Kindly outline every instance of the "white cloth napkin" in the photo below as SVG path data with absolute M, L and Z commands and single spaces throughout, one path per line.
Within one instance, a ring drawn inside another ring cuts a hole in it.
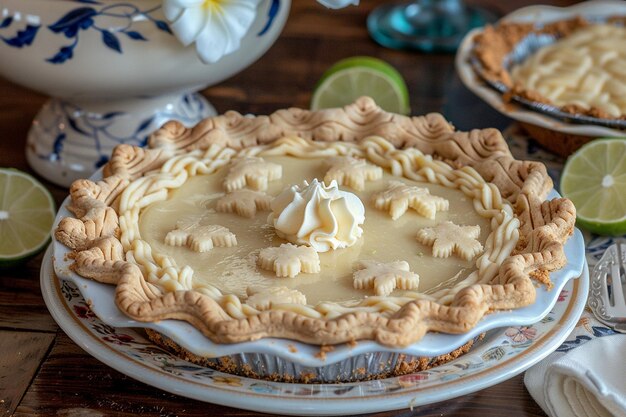
M 616 334 L 610 329 L 596 321 L 586 311 L 578 326 L 559 349 L 526 372 L 524 382 L 530 394 L 546 413 L 551 417 L 626 417 L 626 335 Z

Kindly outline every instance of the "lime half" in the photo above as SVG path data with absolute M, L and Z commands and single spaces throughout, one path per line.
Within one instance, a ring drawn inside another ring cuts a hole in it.
M 0 169 L 0 267 L 7 267 L 14 266 L 34 255 L 44 248 L 50 237 L 50 233 L 55 217 L 55 206 L 52 197 L 42 184 L 28 174 L 12 169 Z
M 575 205 L 577 212 L 577 221 L 580 226 L 592 232 L 603 235 L 620 235 L 626 233 L 626 138 L 604 139 L 595 140 L 585 145 L 569 157 L 562 174 L 560 186 L 563 196 L 570 199 Z
M 340 107 L 353 103 L 358 97 L 367 96 L 373 98 L 380 107 L 389 112 L 408 114 L 410 110 L 408 89 L 402 76 L 395 68 L 386 62 L 376 58 L 360 56 L 340 60 L 326 71 L 318 82 L 314 90 L 311 102 L 311 110 Z

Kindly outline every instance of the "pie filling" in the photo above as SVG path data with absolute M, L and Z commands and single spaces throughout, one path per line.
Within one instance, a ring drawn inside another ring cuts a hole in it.
M 166 200 L 154 203 L 141 214 L 139 229 L 144 240 L 158 253 L 166 253 L 180 266 L 188 265 L 194 270 L 194 287 L 213 286 L 223 293 L 230 293 L 245 298 L 248 286 L 257 289 L 285 286 L 302 292 L 311 306 L 326 301 L 352 304 L 374 294 L 370 291 L 355 289 L 353 283 L 353 271 L 355 263 L 365 258 L 387 263 L 402 260 L 409 263 L 411 270 L 419 275 L 419 291 L 427 294 L 442 286 L 442 277 L 446 277 L 446 284 L 451 285 L 464 279 L 476 268 L 473 262 L 454 256 L 447 258 L 436 258 L 431 255 L 431 248 L 417 241 L 415 237 L 418 230 L 449 220 L 460 225 L 479 225 L 481 230 L 479 241 L 484 244 L 490 229 L 488 219 L 479 215 L 474 209 L 471 200 L 458 190 L 432 184 L 394 177 L 386 172 L 380 180 L 367 182 L 364 191 L 356 191 L 342 185 L 340 189 L 356 194 L 365 206 L 365 220 L 362 235 L 353 246 L 319 253 L 321 269 L 319 273 L 301 273 L 293 278 L 280 278 L 272 271 L 263 270 L 256 265 L 260 249 L 286 243 L 268 222 L 269 211 L 257 211 L 253 219 L 242 217 L 235 213 L 220 213 L 215 210 L 217 200 L 225 194 L 222 185 L 228 167 L 223 167 L 214 174 L 194 176 Z M 392 220 L 388 212 L 376 209 L 371 201 L 375 193 L 385 189 L 390 180 L 399 180 L 406 184 L 428 187 L 431 194 L 443 197 L 451 202 L 451 210 L 439 212 L 434 220 L 428 219 L 410 210 L 397 220 Z M 190 217 L 208 224 L 218 224 L 227 228 L 237 236 L 237 247 L 216 247 L 205 253 L 198 253 L 186 247 L 172 247 L 164 243 L 166 234 L 176 227 L 176 221 L 183 217 Z M 270 182 L 267 194 L 275 196 L 291 185 L 323 178 L 328 168 L 324 158 L 299 159 L 292 157 L 265 157 L 265 161 L 280 164 L 283 168 L 282 179 Z M 405 296 L 408 290 L 395 289 L 392 296 Z
M 375 311 L 385 315 L 393 313 L 409 301 L 422 298 L 448 303 L 460 289 L 475 283 L 489 283 L 517 243 L 519 223 L 508 203 L 502 199 L 496 187 L 486 182 L 471 167 L 456 169 L 415 149 L 397 150 L 382 138 L 374 137 L 357 144 L 337 142 L 311 142 L 296 138 L 288 138 L 238 151 L 214 146 L 204 152 L 196 151 L 170 159 L 159 171 L 149 173 L 130 184 L 120 198 L 120 219 L 121 239 L 127 259 L 139 265 L 147 282 L 161 291 L 194 289 L 213 298 L 234 318 L 249 316 L 266 309 L 291 310 L 313 317 L 335 317 L 347 311 Z M 287 236 L 278 229 L 303 231 L 312 213 L 321 213 L 318 230 L 305 236 L 311 243 Z M 320 259 L 318 264 L 302 255 L 295 274 L 290 270 L 281 274 L 277 259 L 298 252 Z M 355 195 L 364 207 L 364 221 L 356 220 L 346 202 L 356 203 Z M 340 171 L 345 161 L 362 166 L 354 171 Z M 401 202 L 405 193 L 416 191 L 429 197 L 413 197 Z M 316 199 L 318 206 L 303 200 L 305 195 Z M 316 245 L 315 233 L 322 236 L 324 245 Z M 380 166 L 382 175 L 368 175 Z M 255 169 L 243 167 L 245 157 Z M 324 216 L 331 216 L 331 224 L 323 223 Z M 477 250 L 465 254 L 470 246 Z M 339 178 L 338 190 L 332 188 Z M 449 244 L 442 251 L 441 242 Z

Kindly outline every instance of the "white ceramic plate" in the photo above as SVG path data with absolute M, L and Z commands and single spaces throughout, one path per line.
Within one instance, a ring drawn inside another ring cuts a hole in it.
M 609 137 L 626 136 L 625 131 L 594 125 L 568 123 L 528 109 L 518 104 L 502 101 L 502 94 L 487 85 L 475 72 L 470 62 L 470 58 L 473 45 L 473 38 L 483 30 L 479 28 L 470 32 L 463 40 L 457 52 L 455 62 L 457 71 L 464 85 L 499 112 L 515 120 L 527 123 L 558 132 L 583 136 L 602 137 Z M 532 23 L 541 23 L 565 19 L 580 15 L 592 19 L 599 19 L 614 15 L 626 15 L 626 2 L 619 0 L 600 0 L 580 3 L 569 7 L 562 8 L 550 6 L 531 6 L 519 9 L 501 19 L 501 21 Z
M 467 394 L 490 386 L 515 376 L 542 359 L 559 346 L 575 326 L 584 308 L 589 286 L 588 268 L 585 263 L 580 279 L 569 280 L 561 291 L 555 291 L 558 299 L 551 311 L 539 322 L 529 326 L 509 327 L 493 330 L 468 353 L 449 363 L 423 372 L 392 378 L 354 383 L 330 384 L 295 384 L 270 382 L 229 375 L 183 361 L 155 345 L 140 331 L 129 328 L 116 328 L 103 323 L 89 308 L 77 287 L 69 280 L 61 280 L 54 274 L 50 247 L 43 260 L 41 272 L 41 289 L 47 306 L 56 322 L 79 346 L 104 363 L 133 378 L 171 393 L 218 404 L 262 412 L 297 415 L 340 415 L 379 412 L 428 404 Z
M 550 274 L 555 287 L 549 291 L 543 286 L 538 287 L 536 301 L 532 305 L 512 311 L 503 311 L 487 315 L 469 332 L 457 335 L 438 333 L 428 333 L 418 342 L 405 348 L 395 349 L 383 346 L 374 341 L 360 341 L 355 347 L 348 344 L 336 345 L 334 350 L 323 357 L 319 354 L 319 346 L 284 339 L 268 338 L 250 342 L 231 344 L 215 344 L 187 322 L 175 320 L 164 320 L 152 323 L 137 322 L 129 318 L 120 311 L 114 301 L 115 287 L 83 278 L 70 271 L 69 249 L 57 241 L 53 242 L 55 271 L 60 278 L 70 280 L 79 290 L 85 299 L 93 301 L 90 305 L 94 313 L 106 324 L 115 327 L 151 328 L 167 336 L 186 349 L 198 355 L 206 357 L 216 357 L 242 353 L 258 353 L 274 355 L 302 366 L 319 367 L 348 359 L 357 355 L 372 352 L 400 352 L 408 355 L 432 357 L 448 353 L 488 330 L 511 325 L 529 325 L 542 319 L 553 307 L 557 300 L 558 294 L 568 281 L 581 275 L 585 257 L 584 241 L 581 233 L 576 229 L 565 245 L 565 252 L 568 262 L 564 268 Z M 62 218 L 72 215 L 67 209 L 67 198 L 57 214 L 56 225 Z M 557 193 L 553 191 L 548 198 L 558 197 Z

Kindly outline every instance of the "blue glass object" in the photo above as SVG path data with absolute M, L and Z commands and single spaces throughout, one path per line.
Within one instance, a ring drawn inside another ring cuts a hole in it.
M 466 5 L 460 0 L 412 0 L 385 4 L 374 9 L 368 17 L 367 24 L 369 32 L 373 39 L 383 46 L 394 49 L 412 49 L 427 52 L 454 52 L 465 35 L 470 30 L 496 20 L 495 15 L 483 9 Z

